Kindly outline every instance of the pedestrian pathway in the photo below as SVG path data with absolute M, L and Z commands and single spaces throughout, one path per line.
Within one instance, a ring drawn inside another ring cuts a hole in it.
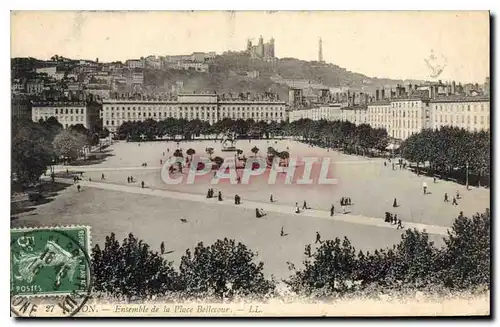
M 54 172 L 65 172 L 67 168 L 70 171 L 84 171 L 88 172 L 97 171 L 119 171 L 142 170 L 161 170 L 163 166 L 141 166 L 119 167 L 113 167 L 91 166 L 65 166 L 59 165 L 61 166 L 54 166 Z M 378 164 L 380 163 L 374 160 L 363 161 L 359 160 L 360 161 L 331 161 L 330 164 L 333 165 L 339 165 L 368 164 L 372 164 L 376 163 Z
M 251 201 L 246 201 L 243 199 L 240 205 L 234 205 L 234 197 L 223 197 L 224 201 L 218 201 L 216 197 L 212 198 L 208 198 L 204 195 L 163 190 L 147 188 L 142 188 L 139 186 L 131 186 L 107 183 L 80 181 L 79 183 L 83 188 L 88 187 L 114 191 L 131 193 L 136 194 L 149 195 L 180 200 L 207 203 L 214 205 L 229 205 L 254 210 L 261 207 L 267 213 L 273 212 L 277 213 L 325 219 L 346 222 L 356 224 L 367 225 L 384 228 L 391 228 L 396 230 L 396 226 L 386 223 L 383 219 L 351 214 L 337 214 L 332 217 L 329 211 L 324 211 L 311 209 L 303 210 L 298 214 L 294 214 L 295 206 L 280 205 L 273 203 L 266 203 Z M 446 235 L 448 227 L 407 222 L 403 222 L 404 229 L 416 229 L 420 231 L 426 230 L 429 234 Z M 57 182 L 73 184 L 73 181 L 69 179 L 56 178 Z

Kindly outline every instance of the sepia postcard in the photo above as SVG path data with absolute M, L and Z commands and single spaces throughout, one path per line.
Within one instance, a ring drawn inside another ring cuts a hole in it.
M 357 317 L 490 316 L 491 254 L 490 12 L 481 11 L 11 11 L 11 81 L 10 304 L 12 317 Z

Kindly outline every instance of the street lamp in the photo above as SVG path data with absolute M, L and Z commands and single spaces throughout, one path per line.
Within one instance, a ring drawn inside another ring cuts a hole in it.
M 468 177 L 469 173 L 469 164 L 467 160 L 466 165 L 466 190 L 469 190 L 469 181 Z

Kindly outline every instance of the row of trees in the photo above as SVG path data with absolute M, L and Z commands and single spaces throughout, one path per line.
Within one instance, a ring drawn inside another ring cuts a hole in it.
M 464 176 L 467 174 L 466 170 L 478 177 L 477 179 L 480 183 L 482 177 L 489 177 L 490 173 L 490 141 L 491 135 L 488 131 L 471 132 L 455 127 L 443 127 L 438 130 L 424 130 L 421 132 L 413 135 L 403 142 L 400 149 L 402 156 L 406 159 L 417 164 L 418 171 L 421 166 L 425 164 L 428 171 L 435 174 Z
M 87 129 L 81 124 L 72 126 L 65 130 L 61 124 L 53 117 L 44 121 L 42 120 L 38 123 L 26 120 L 13 119 L 12 126 L 12 152 L 11 160 L 12 174 L 11 176 L 13 180 L 21 184 L 29 184 L 37 181 L 50 165 L 57 163 L 58 160 L 73 160 L 79 157 L 84 146 L 90 146 L 100 139 L 97 135 L 91 135 Z
M 308 119 L 302 119 L 290 123 L 287 130 L 288 135 L 301 137 L 305 142 L 315 144 L 321 146 L 342 149 L 346 152 L 366 155 L 370 154 L 373 150 L 380 151 L 385 151 L 389 140 L 388 135 L 386 130 L 382 128 L 373 128 L 367 124 L 356 125 L 353 123 L 345 121 L 331 121 L 321 120 L 315 121 Z
M 202 121 L 198 119 L 191 120 L 170 118 L 160 121 L 156 121 L 152 119 L 148 119 L 143 121 L 131 121 L 125 122 L 118 128 L 117 135 L 119 139 L 126 139 L 135 141 L 146 140 L 152 140 L 165 137 L 174 138 L 180 135 L 183 139 L 188 140 L 200 135 L 209 136 L 225 134 L 232 131 L 241 137 L 274 137 L 283 134 L 284 127 L 286 123 L 279 124 L 275 122 L 267 123 L 263 121 L 245 120 L 241 119 L 233 120 L 226 118 L 211 125 L 206 121 Z
M 386 130 L 381 128 L 374 128 L 366 124 L 356 125 L 349 122 L 302 119 L 291 123 L 283 122 L 278 123 L 273 121 L 269 123 L 263 121 L 245 120 L 241 119 L 233 120 L 226 118 L 211 125 L 207 122 L 198 119 L 192 120 L 169 118 L 159 121 L 148 119 L 144 121 L 124 122 L 119 128 L 117 134 L 120 139 L 141 140 L 151 140 L 166 137 L 173 138 L 180 135 L 185 139 L 190 139 L 194 136 L 205 135 L 218 135 L 228 133 L 234 133 L 239 137 L 267 137 L 296 136 L 307 142 L 329 147 L 342 148 L 346 151 L 366 154 L 373 149 L 384 151 L 388 144 L 388 136 Z
M 298 270 L 291 265 L 292 275 L 284 282 L 294 294 L 312 297 L 330 297 L 372 290 L 428 290 L 437 288 L 453 290 L 471 289 L 490 286 L 490 210 L 469 218 L 461 216 L 456 219 L 445 240 L 445 245 L 439 249 L 430 241 L 427 233 L 414 230 L 406 230 L 399 244 L 391 248 L 376 250 L 371 253 L 356 250 L 347 238 L 324 241 L 311 255 L 306 246 L 304 267 Z M 120 244 L 113 235 L 106 238 L 103 250 L 97 244 L 92 250 L 94 285 L 95 291 L 100 294 L 127 299 L 150 297 L 154 296 L 192 298 L 226 298 L 243 297 L 266 298 L 277 295 L 276 280 L 266 278 L 263 273 L 264 263 L 255 261 L 256 254 L 243 244 L 228 239 L 218 240 L 212 245 L 206 246 L 201 242 L 196 246 L 193 253 L 188 249 L 181 259 L 178 270 L 162 255 L 165 250 L 163 242 L 160 254 L 131 234 Z

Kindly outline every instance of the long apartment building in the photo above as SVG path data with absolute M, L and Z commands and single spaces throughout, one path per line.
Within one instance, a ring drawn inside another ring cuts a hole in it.
M 439 97 L 432 99 L 416 97 L 400 98 L 371 102 L 364 106 L 353 106 L 341 108 L 341 120 L 353 122 L 357 125 L 365 123 L 375 128 L 385 128 L 389 136 L 398 139 L 403 140 L 425 128 L 436 129 L 445 126 L 453 126 L 466 129 L 471 132 L 476 132 L 482 130 L 490 130 L 490 98 L 484 97 L 447 96 L 449 97 Z
M 398 98 L 378 100 L 355 105 L 329 104 L 312 108 L 289 111 L 289 118 L 290 122 L 301 119 L 321 120 L 322 119 L 330 121 L 338 120 L 351 122 L 357 125 L 368 124 L 374 128 L 383 128 L 387 130 L 389 136 L 393 138 L 403 140 L 425 128 L 437 129 L 444 126 L 453 126 L 466 129 L 471 132 L 490 129 L 490 98 L 482 96 L 446 96 L 433 98 L 414 96 L 409 96 Z
M 335 103 L 333 104 L 322 105 L 317 107 L 302 109 L 294 110 L 289 112 L 289 121 L 291 122 L 296 121 L 301 119 L 322 120 L 333 121 L 337 120 L 341 120 L 341 111 L 342 105 Z
M 51 101 L 44 102 L 32 102 L 32 120 L 38 123 L 41 119 L 46 120 L 51 117 L 55 117 L 60 124 L 62 124 L 63 128 L 67 128 L 73 125 L 82 124 L 86 129 L 93 130 L 99 123 L 99 116 L 100 104 L 95 103 L 75 102 Z
M 278 101 L 262 100 L 258 101 L 248 100 L 220 100 L 218 96 L 214 94 L 185 94 L 179 95 L 175 101 L 139 100 L 104 100 L 102 104 L 102 111 L 101 116 L 103 123 L 103 127 L 107 128 L 110 132 L 115 132 L 122 123 L 129 121 L 142 121 L 147 119 L 162 120 L 169 118 L 183 119 L 190 120 L 199 119 L 213 124 L 225 118 L 235 119 L 252 119 L 256 121 L 264 121 L 269 122 L 274 121 L 279 123 L 288 119 L 285 101 Z

